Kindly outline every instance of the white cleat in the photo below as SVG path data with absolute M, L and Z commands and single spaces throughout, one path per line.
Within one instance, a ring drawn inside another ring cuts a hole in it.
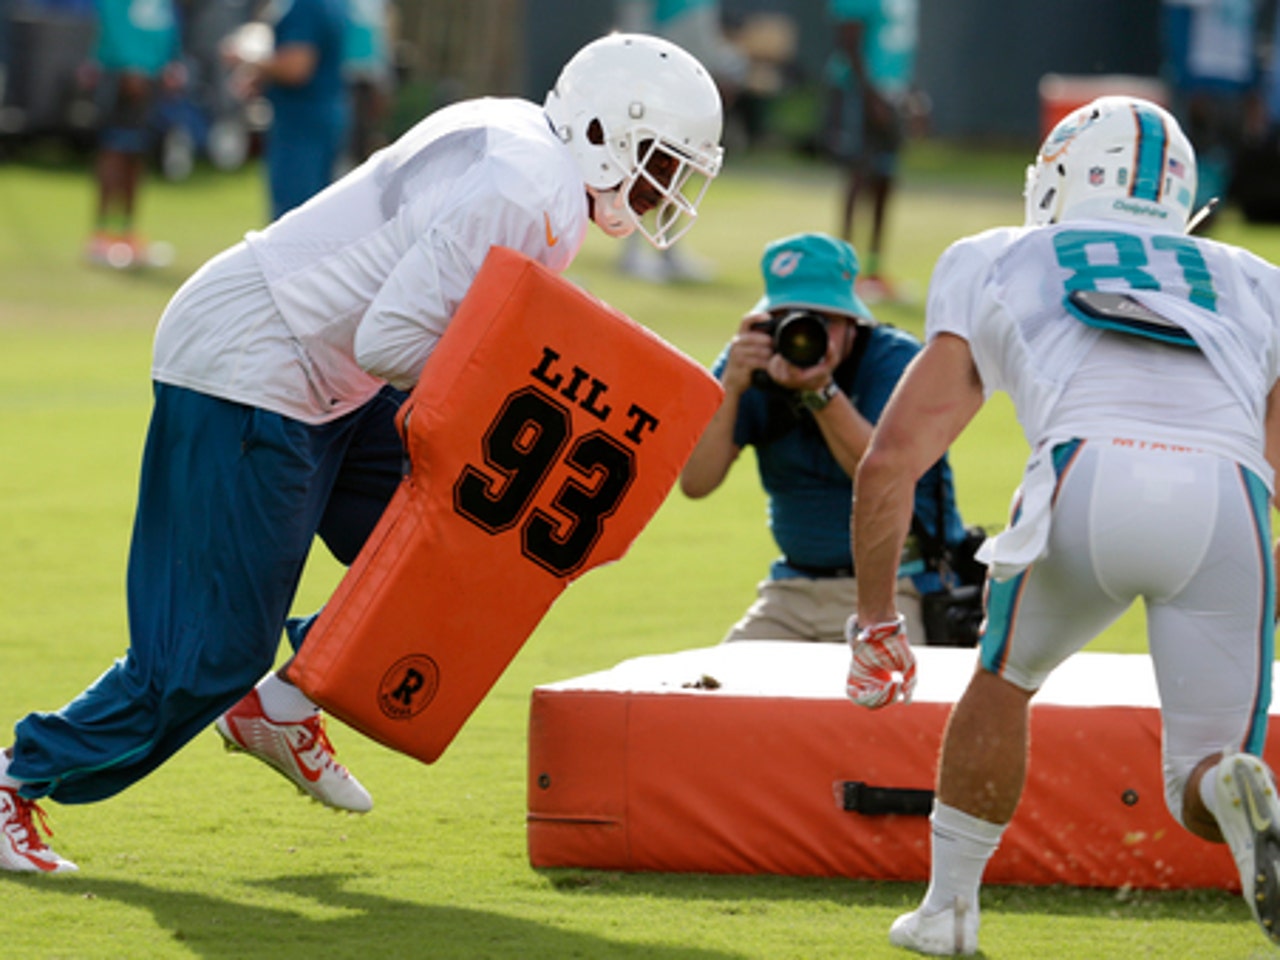
M 1273 778 L 1261 759 L 1247 754 L 1225 754 L 1217 767 L 1215 787 L 1219 825 L 1235 859 L 1241 880 L 1243 895 L 1260 927 L 1271 941 L 1280 944 L 1280 810 Z
M 369 812 L 373 805 L 371 795 L 346 768 L 335 760 L 332 746 L 324 730 L 323 719 L 319 713 L 301 722 L 276 723 L 264 714 L 258 692 L 254 690 L 215 721 L 215 726 L 230 751 L 242 750 L 261 760 L 286 777 L 303 793 L 332 808 L 359 813 Z
M 922 954 L 938 956 L 967 956 L 977 953 L 979 919 L 977 911 L 968 907 L 963 899 L 957 898 L 953 906 L 926 916 L 919 910 L 899 916 L 892 925 L 889 934 L 890 943 Z
M 61 873 L 78 871 L 78 865 L 62 857 L 46 845 L 40 837 L 39 829 L 51 836 L 43 810 L 34 802 L 21 797 L 14 789 L 0 787 L 0 870 L 15 872 Z M 39 819 L 39 828 L 34 823 L 33 814 Z

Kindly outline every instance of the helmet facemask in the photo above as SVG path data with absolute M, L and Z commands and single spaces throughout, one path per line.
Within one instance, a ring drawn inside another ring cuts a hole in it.
M 718 158 L 697 158 L 655 135 L 648 136 L 646 131 L 641 131 L 637 158 L 631 174 L 620 189 L 627 200 L 626 208 L 639 231 L 658 249 L 667 249 L 691 229 L 698 215 L 698 208 L 719 168 Z

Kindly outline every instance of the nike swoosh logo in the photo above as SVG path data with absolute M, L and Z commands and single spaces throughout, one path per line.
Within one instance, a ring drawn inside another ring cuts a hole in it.
M 304 758 L 312 752 L 310 747 L 306 754 L 302 752 L 290 742 L 288 746 L 302 776 L 310 782 L 318 782 L 323 772 L 323 765 L 317 767 Z M 314 748 L 314 740 L 310 746 Z
M 1247 810 L 1253 830 L 1260 833 L 1267 831 L 1271 826 L 1271 818 L 1259 806 L 1259 798 L 1256 794 L 1255 785 L 1250 776 L 1241 773 L 1242 764 L 1237 764 L 1237 775 L 1241 785 L 1241 791 L 1245 796 Z
M 301 776 L 309 782 L 317 782 L 323 774 L 323 762 L 318 766 L 304 758 L 312 754 L 316 743 L 316 738 L 308 738 L 303 747 L 296 746 L 286 733 L 282 738 Z M 273 752 L 267 749 L 265 754 L 256 750 L 252 737 L 248 736 L 252 729 L 246 725 L 245 731 L 241 730 L 242 724 L 234 717 L 228 726 L 240 748 L 260 756 L 268 756 Z M 271 761 L 275 764 L 283 764 L 283 757 L 277 751 Z
M 553 247 L 558 244 L 560 238 L 554 233 L 548 214 L 544 211 L 545 238 L 548 246 Z

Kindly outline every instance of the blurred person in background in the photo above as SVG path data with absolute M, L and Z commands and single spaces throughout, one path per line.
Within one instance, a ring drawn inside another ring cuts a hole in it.
M 859 467 L 852 536 L 859 576 L 847 692 L 855 702 L 874 709 L 912 698 L 916 664 L 895 599 L 895 566 L 912 507 L 911 486 L 998 390 L 1008 394 L 1031 450 L 1010 525 L 978 552 L 991 570 L 977 669 L 946 722 L 931 820 L 931 878 L 920 907 L 897 918 L 889 930 L 890 943 L 929 955 L 969 955 L 978 952 L 981 878 L 1018 806 L 1027 777 L 1031 699 L 1057 668 L 1141 600 L 1160 703 L 1165 803 L 1173 819 L 1196 837 L 1230 846 L 1248 908 L 1269 940 L 1280 944 L 1280 808 L 1273 776 L 1263 761 L 1275 655 L 1276 585 L 1271 520 L 1280 450 L 1280 269 L 1241 248 L 1189 235 L 1196 187 L 1195 151 L 1171 114 L 1149 100 L 1103 96 L 1067 116 L 1049 133 L 1026 175 L 1024 226 L 991 229 L 955 242 L 939 259 L 929 286 L 925 347 L 895 391 Z
M 720 0 L 616 0 L 617 27 L 624 32 L 655 34 L 669 40 L 687 51 L 706 67 L 716 84 L 727 112 L 731 110 L 747 76 L 749 65 L 747 58 L 725 37 Z M 629 276 L 655 283 L 677 282 L 704 283 L 714 279 L 714 265 L 689 251 L 671 248 L 657 252 L 634 237 L 625 242 L 618 264 L 619 271 Z
M 1171 93 L 1170 111 L 1177 117 L 1195 149 L 1200 169 L 1196 200 L 1197 209 L 1215 199 L 1226 202 L 1231 195 L 1238 156 L 1247 139 L 1260 137 L 1265 131 L 1265 102 L 1262 92 L 1259 25 L 1260 0 L 1163 0 L 1162 15 L 1165 78 Z M 1200 228 L 1205 230 L 1212 225 L 1212 214 Z
M 825 67 L 827 91 L 826 147 L 845 172 L 840 211 L 840 237 L 855 242 L 855 215 L 859 204 L 870 205 L 870 225 L 867 242 L 858 246 L 865 251 L 865 271 L 858 284 L 858 294 L 870 303 L 897 298 L 897 292 L 884 273 L 884 239 L 889 206 L 897 178 L 900 156 L 909 123 L 917 123 L 927 110 L 923 96 L 912 90 L 918 34 L 918 0 L 828 0 L 827 13 L 834 32 L 835 47 Z
M 348 167 L 357 165 L 388 142 L 387 126 L 395 87 L 393 56 L 394 30 L 393 24 L 395 8 L 391 0 L 349 0 L 349 15 L 345 37 L 343 70 L 348 86 L 352 119 L 346 159 Z
M 83 69 L 80 82 L 93 88 L 101 118 L 94 167 L 96 190 L 95 226 L 85 253 L 91 263 L 123 269 L 148 263 L 150 246 L 136 231 L 138 197 L 153 145 L 156 98 L 180 88 L 185 79 L 177 12 L 171 0 L 97 0 L 98 30 L 93 60 Z
M 224 45 L 224 57 L 231 68 L 238 92 L 245 100 L 262 94 L 270 104 L 273 116 L 266 136 L 265 155 L 272 221 L 303 203 L 332 183 L 346 144 L 349 126 L 349 103 L 343 68 L 347 23 L 347 0 L 270 0 L 260 20 L 271 28 L 271 48 L 268 54 L 249 53 L 234 41 Z
M 760 263 L 765 290 L 711 368 L 725 389 L 724 400 L 680 474 L 681 491 L 693 499 L 707 496 L 721 485 L 745 446 L 754 446 L 761 484 L 768 496 L 769 528 L 782 553 L 757 588 L 757 599 L 724 640 L 762 639 L 843 642 L 845 622 L 856 595 L 856 576 L 848 536 L 856 468 L 889 395 L 921 345 L 908 333 L 879 323 L 853 290 L 860 265 L 849 243 L 820 233 L 805 233 L 779 239 L 766 246 Z M 921 597 L 943 589 L 942 554 L 967 536 L 956 505 L 951 467 L 943 454 L 916 486 L 912 542 L 903 550 L 895 595 L 913 642 L 927 642 Z
M 690 55 L 657 37 L 614 34 L 586 45 L 570 60 L 542 105 L 515 98 L 483 98 L 456 103 L 431 114 L 327 190 L 208 261 L 173 295 L 154 338 L 152 415 L 145 446 L 127 576 L 130 649 L 87 689 L 59 711 L 32 713 L 18 722 L 11 748 L 0 752 L 0 870 L 49 873 L 77 869 L 42 841 L 38 798 L 85 804 L 111 797 L 152 772 L 212 722 L 228 747 L 245 751 L 282 774 L 308 796 L 333 808 L 362 813 L 372 808 L 370 793 L 336 760 L 317 706 L 273 668 L 283 632 L 300 649 L 312 619 L 287 620 L 308 554 L 317 535 L 343 565 L 353 562 L 400 483 L 405 454 L 394 418 L 495 245 L 512 249 L 560 274 L 572 263 L 592 222 L 612 238 L 640 232 L 659 248 L 675 243 L 691 228 L 706 189 L 721 168 L 722 107 L 711 77 Z

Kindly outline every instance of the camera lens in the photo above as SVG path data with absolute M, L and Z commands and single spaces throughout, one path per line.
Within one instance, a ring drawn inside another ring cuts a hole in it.
M 789 362 L 800 368 L 810 367 L 821 361 L 828 349 L 827 321 L 821 315 L 804 311 L 796 311 L 785 316 L 778 324 L 775 334 L 775 350 Z

